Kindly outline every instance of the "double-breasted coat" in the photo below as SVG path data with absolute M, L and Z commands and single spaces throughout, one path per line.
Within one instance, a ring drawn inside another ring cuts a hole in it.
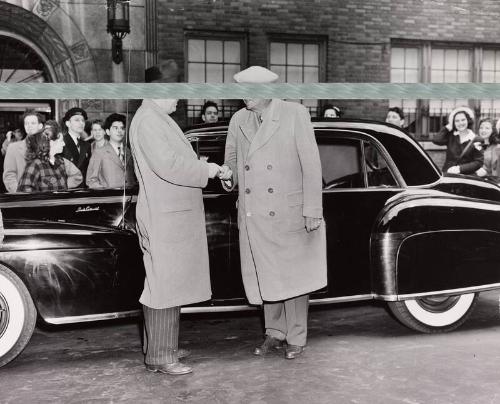
M 255 112 L 245 109 L 239 110 L 230 121 L 226 143 L 225 162 L 232 170 L 234 185 L 238 184 L 239 189 L 238 212 L 239 233 L 242 276 L 247 297 L 251 304 L 260 304 L 264 301 L 279 301 L 302 295 L 324 287 L 327 282 L 325 223 L 316 231 L 306 232 L 304 217 L 322 218 L 322 178 L 320 158 L 309 114 L 301 104 L 274 99 L 265 110 L 261 125 Z
M 139 302 L 149 307 L 158 309 L 184 305 L 211 299 L 208 252 L 202 192 L 208 181 L 209 171 L 208 164 L 200 160 L 174 120 L 151 100 L 144 100 L 131 122 L 130 132 L 130 141 L 136 175 L 139 185 L 139 191 L 136 210 L 137 230 L 143 254 L 146 276 L 143 292 Z

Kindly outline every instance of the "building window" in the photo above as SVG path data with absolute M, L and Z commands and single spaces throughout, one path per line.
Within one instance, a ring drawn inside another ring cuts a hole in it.
M 446 46 L 427 42 L 423 43 L 397 42 L 392 44 L 391 53 L 391 82 L 400 83 L 461 83 L 486 82 L 500 82 L 500 49 L 485 49 L 480 45 L 458 44 L 447 44 Z M 472 108 L 481 116 L 497 117 L 500 113 L 500 100 L 486 100 L 480 101 L 464 99 L 445 100 L 433 99 L 431 100 L 390 100 L 390 106 L 399 106 L 403 108 L 409 131 L 414 133 L 416 137 L 423 140 L 439 130 L 447 121 L 448 114 L 458 105 L 467 105 Z
M 308 39 L 298 42 L 296 36 L 293 38 L 274 36 L 270 38 L 269 47 L 269 68 L 279 76 L 278 82 L 287 83 L 316 83 L 321 81 L 325 81 L 324 73 L 325 69 L 325 46 L 326 40 L 322 38 L 314 38 Z M 318 100 L 300 100 L 309 110 L 312 116 L 317 116 L 318 112 Z
M 233 82 L 233 75 L 243 69 L 246 64 L 246 38 L 238 34 L 200 33 L 188 33 L 186 36 L 186 62 L 187 82 L 192 83 L 226 83 Z M 188 121 L 190 124 L 197 123 L 199 118 L 202 106 L 206 100 L 204 99 L 189 99 L 187 109 Z M 219 118 L 228 119 L 238 108 L 239 103 L 235 100 L 212 100 L 218 103 L 219 107 Z

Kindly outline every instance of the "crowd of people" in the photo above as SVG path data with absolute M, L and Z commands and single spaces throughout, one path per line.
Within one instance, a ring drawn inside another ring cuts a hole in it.
M 8 132 L 2 145 L 3 167 L 2 177 L 5 190 L 10 193 L 21 192 L 61 191 L 73 188 L 87 187 L 92 188 L 116 188 L 131 187 L 136 184 L 132 159 L 125 140 L 126 116 L 114 112 L 103 121 L 99 120 L 88 121 L 87 112 L 81 108 L 74 107 L 68 110 L 62 119 L 63 130 L 56 120 L 46 120 L 43 115 L 33 110 L 26 111 L 22 117 L 24 130 L 18 129 Z

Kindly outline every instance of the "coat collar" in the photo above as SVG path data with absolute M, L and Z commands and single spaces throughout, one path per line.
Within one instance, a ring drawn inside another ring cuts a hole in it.
M 147 109 L 149 108 L 154 110 L 161 118 L 170 128 L 174 132 L 178 135 L 181 140 L 192 148 L 191 143 L 187 139 L 182 130 L 179 126 L 170 115 L 165 112 L 152 100 L 148 99 L 144 99 L 142 105 Z
M 248 157 L 257 150 L 264 146 L 276 132 L 280 124 L 280 113 L 283 101 L 279 99 L 273 99 L 264 112 L 264 119 L 262 123 L 258 128 L 251 142 L 250 148 L 248 153 Z M 254 121 L 258 125 L 256 114 L 252 113 Z
M 108 143 L 101 148 L 104 153 L 106 153 L 112 161 L 116 164 L 121 167 L 125 166 L 124 165 L 120 159 L 112 145 Z M 125 156 L 125 160 L 127 161 L 130 157 L 131 156 L 128 156 L 127 148 L 122 145 L 123 149 L 123 152 Z

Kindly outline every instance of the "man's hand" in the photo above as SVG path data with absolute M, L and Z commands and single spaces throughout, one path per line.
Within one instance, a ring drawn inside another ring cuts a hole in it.
M 223 165 L 219 173 L 219 178 L 224 181 L 230 180 L 232 176 L 232 171 L 227 165 Z
M 305 225 L 307 232 L 310 232 L 316 230 L 320 227 L 322 220 L 322 218 L 305 217 Z
M 453 166 L 449 168 L 448 167 L 447 173 L 454 174 L 460 174 L 460 167 L 458 166 Z
M 214 163 L 207 163 L 209 167 L 209 178 L 214 178 L 219 175 L 221 168 L 220 166 Z

